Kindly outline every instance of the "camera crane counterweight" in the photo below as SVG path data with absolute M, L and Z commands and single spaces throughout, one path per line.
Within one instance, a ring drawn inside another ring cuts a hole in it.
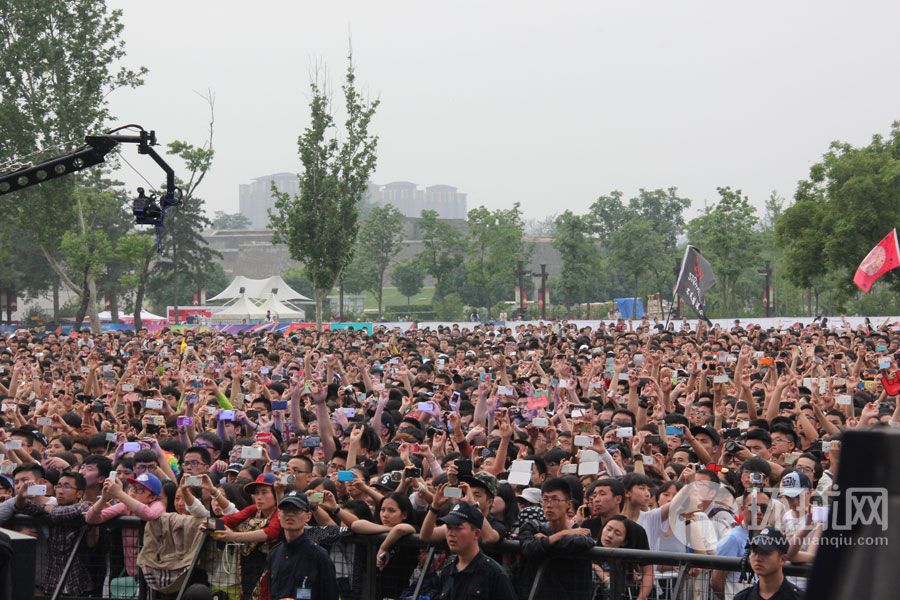
M 157 244 L 157 251 L 161 253 L 160 238 L 160 231 L 164 223 L 165 212 L 169 207 L 182 205 L 181 192 L 175 185 L 175 172 L 153 148 L 157 143 L 155 131 L 147 131 L 137 125 L 127 125 L 102 134 L 86 136 L 84 145 L 71 152 L 47 160 L 35 165 L 29 164 L 19 166 L 8 172 L 0 173 L 0 196 L 24 189 L 53 179 L 71 174 L 104 162 L 106 155 L 121 143 L 132 143 L 138 145 L 138 154 L 148 154 L 166 173 L 166 191 L 159 199 L 153 194 L 146 196 L 143 188 L 138 188 L 138 197 L 133 201 L 132 209 L 136 224 L 155 225 Z M 123 135 L 114 133 L 128 127 L 138 129 L 138 135 Z

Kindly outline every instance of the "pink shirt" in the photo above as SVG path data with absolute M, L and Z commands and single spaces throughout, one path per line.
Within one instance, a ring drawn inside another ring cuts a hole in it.
M 166 507 L 161 501 L 156 500 L 147 505 L 142 505 L 134 513 L 125 504 L 120 502 L 104 508 L 98 514 L 92 506 L 85 515 L 85 521 L 89 524 L 97 524 L 105 522 L 119 516 L 137 516 L 146 521 L 158 519 L 165 511 Z M 133 527 L 122 528 L 123 548 L 126 570 L 129 576 L 135 576 L 138 571 L 136 560 L 138 552 L 139 530 Z

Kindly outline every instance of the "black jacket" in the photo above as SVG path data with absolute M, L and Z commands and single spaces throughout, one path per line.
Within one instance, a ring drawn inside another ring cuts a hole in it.
M 523 558 L 520 585 L 526 586 L 521 591 L 527 596 L 535 576 L 542 564 L 546 563 L 539 586 L 537 597 L 559 600 L 579 600 L 591 597 L 592 585 L 591 558 L 585 553 L 595 545 L 594 538 L 584 535 L 572 535 L 563 537 L 556 543 L 551 545 L 548 537 L 554 533 L 547 524 L 542 524 L 532 521 L 528 521 L 520 527 L 519 536 Z M 534 537 L 540 532 L 546 537 Z
M 452 562 L 441 571 L 439 585 L 440 595 L 435 598 L 441 600 L 470 600 L 482 598 L 486 600 L 516 600 L 516 595 L 509 577 L 497 562 L 485 555 L 482 550 L 475 557 L 462 571 L 458 571 L 456 562 Z
M 288 597 L 296 597 L 297 589 L 304 585 L 311 590 L 311 600 L 337 600 L 339 596 L 335 568 L 326 551 L 314 543 L 308 535 L 302 535 L 290 542 L 283 541 L 275 546 L 269 551 L 267 560 L 270 597 L 278 599 Z

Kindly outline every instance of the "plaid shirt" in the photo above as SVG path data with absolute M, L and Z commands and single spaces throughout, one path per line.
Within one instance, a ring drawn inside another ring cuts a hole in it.
M 66 506 L 56 506 L 46 512 L 43 505 L 29 500 L 21 511 L 35 516 L 48 515 L 51 521 L 48 537 L 47 548 L 48 552 L 41 586 L 41 590 L 48 595 L 52 594 L 61 577 L 67 560 L 72 551 L 80 529 L 85 526 L 84 515 L 90 507 L 90 503 L 82 502 Z M 63 591 L 71 595 L 82 595 L 92 590 L 91 576 L 87 567 L 84 554 L 80 552 L 74 560 Z

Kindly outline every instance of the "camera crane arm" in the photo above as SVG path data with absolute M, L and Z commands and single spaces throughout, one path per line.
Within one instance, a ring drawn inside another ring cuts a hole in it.
M 155 131 L 147 131 L 140 127 L 137 135 L 123 135 L 113 133 L 123 128 L 119 128 L 109 132 L 85 137 L 86 144 L 69 153 L 52 158 L 35 165 L 28 164 L 5 173 L 0 173 L 0 196 L 27 188 L 57 178 L 78 172 L 104 162 L 106 155 L 121 143 L 132 143 L 138 145 L 138 154 L 148 154 L 166 173 L 166 189 L 158 204 L 155 195 L 145 196 L 143 188 L 138 188 L 139 196 L 133 202 L 133 213 L 138 224 L 153 224 L 156 228 L 157 248 L 160 252 L 160 230 L 163 226 L 166 209 L 172 206 L 180 206 L 182 202 L 180 190 L 176 188 L 174 171 L 153 148 L 157 143 Z

